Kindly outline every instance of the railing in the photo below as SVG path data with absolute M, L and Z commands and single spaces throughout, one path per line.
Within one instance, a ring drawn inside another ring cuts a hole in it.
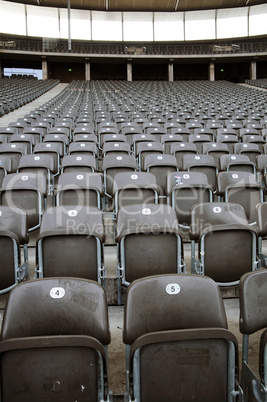
M 208 55 L 250 53 L 258 53 L 267 52 L 267 39 L 245 41 L 225 42 L 193 43 L 173 43 L 159 44 L 155 43 L 137 44 L 115 43 L 97 43 L 89 41 L 77 42 L 79 41 L 72 41 L 71 46 L 71 50 L 68 50 L 68 40 L 47 39 L 49 38 L 38 39 L 0 38 L 0 49 L 14 51 L 26 51 L 46 53 L 48 52 L 59 53 L 76 53 L 93 55 L 94 54 L 117 55 L 160 55 L 164 56 L 185 55 Z

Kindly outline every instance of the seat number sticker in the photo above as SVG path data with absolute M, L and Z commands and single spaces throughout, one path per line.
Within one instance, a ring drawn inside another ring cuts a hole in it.
M 181 288 L 180 288 L 179 284 L 175 283 L 171 283 L 166 286 L 166 290 L 167 294 L 171 295 L 175 295 L 180 293 Z
M 51 298 L 56 299 L 60 299 L 64 297 L 65 295 L 65 289 L 61 287 L 55 287 L 50 290 L 50 294 Z

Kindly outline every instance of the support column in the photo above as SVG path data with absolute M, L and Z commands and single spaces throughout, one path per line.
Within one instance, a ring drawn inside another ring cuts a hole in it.
M 91 61 L 87 60 L 85 62 L 85 79 L 86 81 L 90 81 L 90 62 Z
M 128 59 L 127 64 L 127 81 L 132 81 L 132 60 L 130 59 Z
M 250 79 L 252 80 L 256 80 L 257 78 L 257 62 L 254 60 L 252 60 L 250 66 Z
M 173 60 L 170 60 L 168 66 L 168 79 L 171 83 L 172 82 L 174 81 L 174 67 Z
M 209 67 L 209 80 L 211 81 L 215 81 L 215 64 L 214 62 L 210 62 Z
M 41 79 L 45 80 L 48 79 L 48 66 L 47 61 L 46 59 L 42 59 L 42 72 L 43 78 Z

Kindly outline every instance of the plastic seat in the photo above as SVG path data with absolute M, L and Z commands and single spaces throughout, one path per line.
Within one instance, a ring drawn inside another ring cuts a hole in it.
M 256 157 L 261 154 L 261 152 L 258 145 L 253 143 L 239 143 L 234 145 L 234 153 L 239 154 L 237 153 L 247 155 L 250 159 L 250 160 L 256 164 Z
M 73 137 L 73 142 L 81 142 L 86 143 L 84 142 L 93 143 L 97 144 L 98 140 L 97 136 L 95 134 L 91 133 L 86 134 L 76 133 Z
M 181 170 L 183 167 L 183 159 L 185 155 L 196 155 L 198 152 L 195 144 L 191 143 L 184 142 L 180 143 L 172 144 L 170 148 L 170 154 L 175 156 L 176 157 L 178 169 Z
M 142 142 L 137 144 L 136 149 L 136 155 L 138 159 L 138 164 L 140 169 L 144 171 L 144 167 L 145 157 L 148 155 L 154 154 L 155 155 L 163 155 L 164 151 L 163 145 L 161 143 L 157 142 Z
M 189 139 L 188 137 L 188 142 L 194 143 L 195 144 L 198 151 L 198 153 L 202 154 L 203 152 L 203 144 L 209 142 L 211 142 L 210 136 L 206 134 L 190 134 Z
M 29 275 L 28 254 L 27 244 L 29 242 L 26 212 L 20 208 L 4 206 L 0 206 L 0 259 L 1 263 L 0 280 L 0 295 L 8 292 L 16 285 L 20 282 L 27 279 Z M 24 249 L 23 263 L 21 260 L 21 245 Z
M 4 144 L 0 144 L 0 157 L 3 156 L 8 156 L 11 160 L 11 172 L 15 172 L 17 170 L 21 156 L 27 154 L 27 147 L 25 144 L 15 143 L 8 143 Z
M 148 204 L 154 203 L 158 203 L 159 194 L 158 193 L 158 188 L 155 176 L 151 173 L 143 172 L 124 172 L 122 173 L 117 173 L 114 179 L 113 186 L 114 208 L 115 217 L 117 216 L 118 210 L 126 206 L 136 204 L 140 204 L 144 207 Z
M 74 172 L 93 172 L 97 170 L 96 160 L 93 156 L 89 155 L 85 155 L 81 154 L 81 155 L 75 153 L 73 154 L 64 156 L 62 160 L 61 171 L 61 173 Z
M 256 178 L 256 165 L 252 162 L 250 160 L 248 156 L 247 155 L 235 154 L 232 154 L 228 155 L 222 155 L 220 159 L 220 168 L 223 172 L 224 170 L 229 171 L 238 171 L 252 173 Z
M 238 139 L 237 135 L 229 134 L 219 134 L 218 136 L 217 134 L 216 140 L 218 143 L 222 143 L 227 145 L 228 148 L 231 153 L 234 153 L 234 146 L 237 142 L 238 144 Z
M 68 147 L 69 143 L 69 137 L 65 134 L 46 134 L 43 140 L 44 143 L 56 143 L 60 145 L 61 149 L 60 153 L 62 156 L 67 154 Z
M 35 135 L 22 133 L 23 134 L 14 134 L 10 139 L 10 143 L 21 143 L 26 145 L 27 147 L 27 153 L 30 154 L 32 153 L 35 142 L 35 137 L 33 136 Z
M 62 152 L 62 147 L 59 143 L 55 142 L 50 143 L 46 142 L 47 143 L 38 143 L 35 145 L 33 153 L 36 154 L 41 154 L 45 153 L 50 155 L 53 157 L 54 161 L 54 165 L 55 169 L 54 168 L 53 174 L 55 175 L 59 174 L 61 163 L 61 157 L 62 159 L 64 155 Z
M 230 152 L 227 145 L 223 143 L 219 143 L 213 142 L 211 143 L 204 143 L 203 146 L 203 154 L 211 155 L 213 158 L 216 165 L 219 170 L 220 168 L 220 159 L 222 155 L 228 155 L 231 153 Z
M 258 263 L 256 254 L 257 238 L 257 232 L 248 222 L 244 208 L 240 204 L 214 202 L 194 205 L 191 212 L 191 226 L 190 230 L 191 248 L 191 268 L 193 273 L 209 276 L 221 286 L 236 286 L 244 273 L 258 269 Z M 198 257 L 196 257 L 196 243 L 198 243 Z
M 80 173 L 71 172 L 69 173 L 63 173 L 59 176 L 57 189 L 55 197 L 56 197 L 56 206 L 65 205 L 72 205 L 93 206 L 101 209 L 101 198 L 103 194 L 103 190 L 102 181 L 101 175 L 97 173 Z
M 43 129 L 41 128 L 31 127 L 27 127 L 27 128 L 23 130 L 23 134 L 29 134 L 34 136 L 34 143 L 42 142 L 43 136 L 44 136 Z
M 216 165 L 212 156 L 210 155 L 185 155 L 183 159 L 183 170 L 187 170 L 193 172 L 200 172 L 206 174 L 207 178 L 208 178 L 208 182 L 211 186 L 214 192 L 218 191 L 217 190 L 217 179 L 218 169 Z
M 258 257 L 260 261 L 261 265 L 261 267 L 267 268 L 267 257 L 263 252 L 262 241 L 267 235 L 267 223 L 266 225 L 267 219 L 267 204 L 265 201 L 261 202 L 256 205 L 257 223 L 258 243 Z
M 247 216 L 248 222 L 253 225 L 255 225 L 257 221 L 256 209 L 256 205 L 264 200 L 264 191 L 262 187 L 258 184 L 254 175 L 250 173 L 244 172 L 232 172 L 220 172 L 218 175 L 218 194 L 221 200 L 227 202 L 237 203 L 243 206 Z
M 134 156 L 137 156 L 137 147 L 139 143 L 146 143 L 155 142 L 156 140 L 154 136 L 149 134 L 134 134 L 132 137 L 132 149 Z
M 123 341 L 126 345 L 126 381 L 127 391 L 131 399 L 137 401 L 173 401 L 178 400 L 186 402 L 195 400 L 208 402 L 221 401 L 237 401 L 242 394 L 238 381 L 239 370 L 238 363 L 238 346 L 237 339 L 227 328 L 227 320 L 223 303 L 218 286 L 210 278 L 175 274 L 170 275 L 159 275 L 134 281 L 127 290 L 123 332 Z
M 266 332 L 267 322 L 267 306 L 266 302 L 267 282 L 267 271 L 264 269 L 256 272 L 245 274 L 241 279 L 239 285 L 240 311 L 239 327 L 240 331 L 243 335 L 242 346 L 242 360 L 241 383 L 244 393 L 245 400 L 262 401 L 266 401 L 267 393 L 266 364 L 267 366 L 266 355 L 267 331 Z M 249 356 L 249 349 L 252 343 L 252 337 L 256 332 L 262 330 L 260 337 L 259 349 L 258 353 L 259 359 L 259 368 L 257 373 L 251 366 Z
M 137 279 L 151 275 L 169 273 L 180 273 L 185 271 L 185 267 L 183 261 L 183 246 L 182 239 L 179 233 L 178 223 L 175 212 L 170 206 L 158 204 L 148 204 L 144 207 L 139 204 L 127 206 L 118 211 L 116 226 L 116 240 L 118 244 L 118 261 L 117 272 L 118 294 L 118 303 L 121 304 L 121 299 L 122 285 L 127 285 Z
M 69 146 L 69 150 L 68 154 L 70 155 L 77 154 L 81 155 L 85 155 L 89 156 L 90 155 L 97 159 L 98 155 L 98 149 L 96 143 L 92 142 L 71 142 Z
M 113 191 L 113 184 L 114 178 L 117 173 L 126 172 L 133 172 L 137 170 L 137 164 L 134 156 L 130 155 L 123 155 L 116 156 L 118 155 L 108 155 L 103 158 L 104 185 L 105 195 L 108 197 L 112 197 Z
M 167 195 L 169 203 L 175 211 L 178 221 L 179 226 L 188 229 L 190 228 L 191 218 L 191 209 L 195 204 L 209 202 L 213 202 L 213 189 L 208 183 L 207 177 L 204 173 L 196 172 L 178 171 L 180 172 L 169 174 L 167 181 Z
M 130 144 L 127 142 L 118 142 L 114 141 L 116 142 L 105 142 L 103 146 L 102 151 L 103 157 L 104 157 L 109 154 L 117 155 L 120 154 L 126 154 L 130 155 L 131 151 Z
M 0 346 L 1 382 L 1 394 L 3 402 L 33 401 L 40 402 L 50 401 L 54 402 L 59 400 L 72 401 L 85 399 L 89 401 L 110 401 L 108 387 L 107 364 L 107 346 L 110 342 L 110 336 L 107 304 L 105 294 L 101 286 L 94 282 L 75 278 L 52 278 L 22 283 L 15 287 L 10 295 L 6 308 L 3 321 Z
M 28 230 L 32 231 L 39 228 L 43 212 L 46 206 L 46 192 L 47 188 L 46 177 L 40 173 L 14 173 L 6 176 L 3 181 L 1 189 L 0 188 L 1 205 L 5 205 L 11 208 L 16 207 L 22 208 L 26 211 L 28 224 Z
M 177 134 L 166 134 L 161 136 L 161 143 L 162 143 L 164 147 L 164 151 L 166 154 L 170 154 L 172 144 L 182 143 L 183 142 L 183 138 L 181 135 Z
M 44 213 L 36 246 L 38 265 L 36 269 L 36 278 L 51 277 L 77 277 L 96 281 L 104 285 L 106 274 L 104 264 L 104 256 L 103 252 L 104 234 L 103 217 L 102 213 L 98 208 L 78 205 L 76 206 L 70 206 L 64 205 L 47 209 Z
M 20 160 L 18 168 L 18 172 L 26 174 L 29 173 L 39 173 L 43 174 L 46 178 L 47 185 L 46 192 L 46 196 L 52 195 L 54 191 L 54 176 L 52 172 L 55 170 L 53 157 L 51 155 L 41 154 L 32 154 L 30 155 L 23 155 Z
M 167 178 L 170 173 L 177 172 L 178 168 L 177 163 L 175 156 L 169 155 L 156 155 L 152 154 L 145 157 L 144 164 L 144 170 L 148 172 L 153 173 L 156 178 L 157 186 L 158 186 L 159 194 L 161 198 L 165 198 L 167 194 L 166 195 L 167 183 Z
M 11 159 L 7 156 L 2 155 L 1 157 L 0 155 L 0 187 L 2 184 L 3 180 L 5 176 L 11 172 L 12 167 L 12 163 Z

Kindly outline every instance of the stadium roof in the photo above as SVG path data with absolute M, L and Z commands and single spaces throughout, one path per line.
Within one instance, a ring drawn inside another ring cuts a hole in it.
M 232 8 L 250 6 L 262 4 L 266 4 L 266 1 L 260 0 L 70 0 L 70 7 L 74 9 L 99 10 L 104 11 L 157 11 L 166 12 L 183 11 L 204 10 L 211 9 Z M 52 7 L 64 8 L 68 8 L 68 0 L 8 0 L 19 3 Z

